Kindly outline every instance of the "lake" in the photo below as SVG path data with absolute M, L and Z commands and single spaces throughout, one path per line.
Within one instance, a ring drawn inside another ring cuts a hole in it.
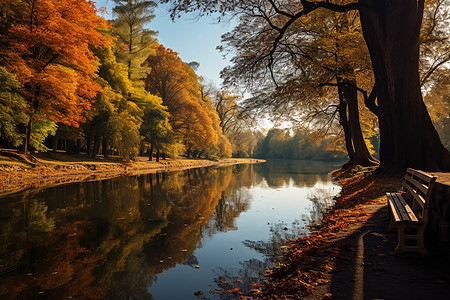
M 264 272 L 279 261 L 280 248 L 289 240 L 307 234 L 309 225 L 314 224 L 333 203 L 332 199 L 341 189 L 327 174 L 341 164 L 305 161 L 269 161 L 263 164 L 202 168 L 173 172 L 132 176 L 124 176 L 106 180 L 75 183 L 39 189 L 32 189 L 0 198 L 0 298 L 11 299 L 45 298 L 50 299 L 87 298 L 128 299 L 219 299 L 237 298 L 230 291 L 247 293 L 256 286 L 250 284 L 264 281 Z

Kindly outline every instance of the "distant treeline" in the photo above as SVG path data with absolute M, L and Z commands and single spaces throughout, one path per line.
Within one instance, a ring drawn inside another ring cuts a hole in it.
M 312 141 L 311 136 L 304 132 L 298 132 L 291 135 L 288 130 L 278 129 L 271 129 L 267 134 L 267 135 L 260 138 L 254 150 L 253 156 L 257 158 L 274 159 L 303 159 L 329 161 L 336 160 L 344 160 L 348 158 L 347 154 L 341 151 L 331 150 L 327 148 L 330 142 L 329 140 L 323 139 L 319 141 Z

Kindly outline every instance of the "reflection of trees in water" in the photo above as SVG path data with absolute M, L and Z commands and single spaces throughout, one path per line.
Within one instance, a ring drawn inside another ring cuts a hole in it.
M 322 219 L 327 212 L 332 206 L 334 202 L 333 198 L 336 194 L 336 190 L 339 187 L 324 188 L 318 187 L 308 194 L 307 197 L 311 202 L 312 206 L 311 206 L 309 215 L 304 216 L 308 224 L 313 225 L 317 225 L 319 220 Z
M 164 194 L 164 200 L 167 195 L 166 191 L 174 191 L 168 195 L 172 198 L 166 202 L 177 204 L 171 206 L 171 210 L 167 217 L 168 224 L 159 235 L 155 236 L 150 242 L 145 245 L 144 251 L 146 258 L 146 264 L 147 272 L 151 274 L 158 274 L 166 270 L 174 267 L 179 263 L 185 263 L 191 266 L 190 259 L 192 254 L 201 241 L 203 230 L 219 204 L 219 200 L 224 190 L 228 187 L 233 171 L 229 168 L 209 168 L 207 169 L 194 169 L 189 172 L 182 172 L 162 183 L 162 187 L 160 192 Z M 189 189 L 185 189 L 180 183 L 186 183 L 190 185 Z M 195 190 L 195 197 L 189 198 L 189 192 Z
M 270 230 L 271 234 L 267 241 L 256 241 L 246 240 L 242 242 L 244 245 L 262 255 L 261 259 L 254 258 L 249 260 L 240 262 L 240 267 L 236 269 L 227 269 L 219 267 L 214 269 L 215 276 L 214 281 L 218 286 L 226 291 L 230 291 L 234 288 L 239 287 L 239 292 L 249 296 L 251 295 L 250 290 L 256 288 L 251 284 L 262 283 L 266 279 L 264 275 L 267 271 L 281 261 L 281 254 L 282 248 L 288 241 L 305 233 L 305 229 L 300 227 L 301 221 L 295 221 L 291 224 L 287 224 L 283 222 L 272 224 Z M 219 298 L 226 299 L 233 299 L 236 297 L 228 293 L 222 293 Z
M 235 221 L 239 216 L 242 212 L 247 211 L 250 205 L 250 195 L 249 190 L 245 188 L 230 187 L 223 192 L 216 207 L 214 215 L 210 219 L 208 226 L 204 230 L 204 234 L 211 236 L 218 232 L 225 232 L 231 230 L 237 230 L 235 223 Z
M 287 161 L 279 160 L 272 161 L 268 160 L 264 165 L 255 165 L 256 172 L 261 173 L 269 187 L 274 187 L 276 188 L 288 185 L 292 180 L 295 187 L 312 187 L 318 182 L 328 181 L 328 173 L 334 169 L 338 169 L 339 164 L 334 165 L 328 162 L 306 161 L 285 160 Z
M 299 170 L 288 163 L 280 167 L 273 165 L 268 170 L 262 165 L 241 165 L 225 168 L 205 168 L 179 172 L 122 177 L 107 180 L 69 184 L 42 190 L 28 191 L 14 197 L 0 213 L 0 297 L 7 295 L 35 295 L 45 286 L 46 294 L 61 297 L 81 295 L 84 291 L 93 297 L 151 299 L 148 290 L 157 279 L 158 274 L 181 263 L 194 267 L 199 261 L 192 254 L 202 243 L 202 237 L 225 231 L 236 229 L 235 221 L 242 212 L 249 209 L 251 198 L 249 188 L 267 181 L 271 187 L 293 181 L 297 184 L 313 185 L 325 175 L 298 175 Z M 227 278 L 240 278 L 242 283 L 257 281 L 266 268 L 272 265 L 282 241 L 297 233 L 298 224 L 286 224 L 280 223 L 272 226 L 271 238 L 266 242 L 245 241 L 244 244 L 264 255 L 263 260 L 253 259 L 241 263 L 242 267 L 231 274 L 229 270 L 216 269 L 218 285 Z M 326 193 L 319 190 L 311 198 L 313 205 L 311 219 L 315 219 L 323 209 L 321 202 Z M 39 278 L 30 283 L 30 278 L 26 273 L 39 274 Z M 60 275 L 56 280 L 54 272 Z

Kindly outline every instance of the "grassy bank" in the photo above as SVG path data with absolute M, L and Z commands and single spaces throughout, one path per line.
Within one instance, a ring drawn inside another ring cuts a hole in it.
M 86 180 L 97 180 L 110 178 L 122 175 L 135 175 L 149 173 L 154 173 L 164 171 L 174 171 L 200 167 L 217 166 L 222 166 L 249 163 L 259 163 L 265 161 L 260 159 L 231 158 L 218 160 L 217 161 L 202 159 L 169 159 L 157 161 L 148 161 L 148 157 L 139 157 L 134 161 L 126 163 L 117 158 L 112 157 L 105 159 L 101 158 L 95 159 L 82 155 L 68 155 L 61 153 L 44 153 L 37 155 L 32 159 L 26 159 L 15 153 L 8 155 L 8 153 L 0 153 L 0 195 L 16 192 L 28 188 L 39 188 L 58 184 L 83 181 Z

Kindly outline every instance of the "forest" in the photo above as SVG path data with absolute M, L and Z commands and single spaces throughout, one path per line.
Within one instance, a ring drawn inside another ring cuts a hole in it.
M 138 0 L 114 0 L 112 19 L 107 20 L 101 16 L 104 9 L 87 0 L 3 0 L 0 17 L 0 147 L 15 148 L 27 153 L 64 150 L 68 153 L 86 153 L 90 156 L 118 156 L 129 162 L 139 155 L 159 158 L 183 156 L 216 159 L 227 157 L 245 157 L 340 160 L 348 158 L 350 165 L 379 166 L 379 171 L 391 173 L 403 170 L 408 166 L 428 170 L 450 170 L 450 98 L 448 25 L 449 7 L 443 0 L 418 1 L 420 6 L 406 6 L 386 11 L 378 10 L 374 0 L 350 1 L 210 1 L 164 0 L 170 7 L 174 20 L 185 13 L 196 13 L 201 16 L 214 14 L 218 21 L 233 21 L 237 25 L 223 36 L 219 50 L 232 56 L 231 65 L 222 71 L 223 84 L 220 88 L 212 86 L 196 73 L 199 63 L 182 61 L 177 52 L 159 43 L 151 24 L 158 2 Z M 267 118 L 286 129 L 275 128 L 265 131 L 257 126 L 259 118 Z

